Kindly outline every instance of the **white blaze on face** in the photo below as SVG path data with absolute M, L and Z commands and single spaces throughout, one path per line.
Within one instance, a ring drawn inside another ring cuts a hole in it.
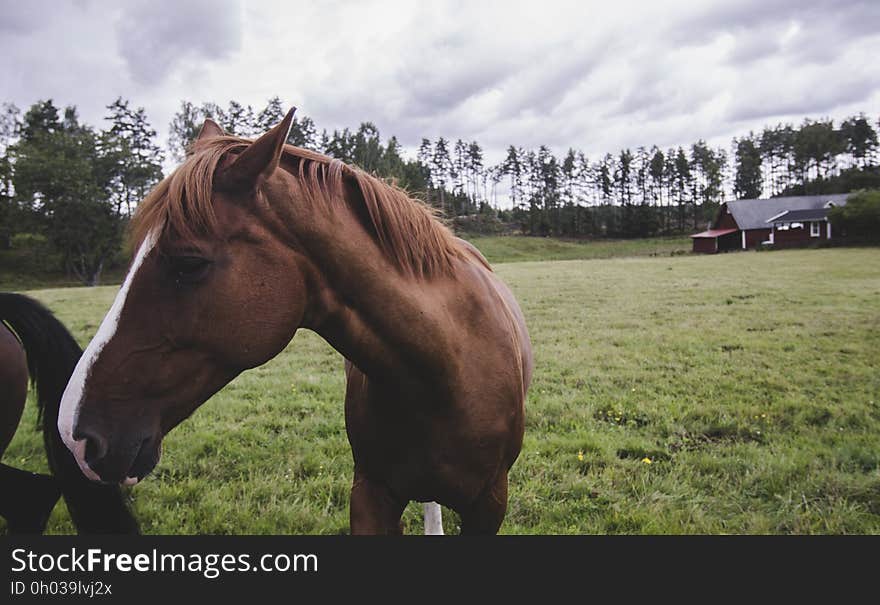
M 150 232 L 141 244 L 125 280 L 105 318 L 77 364 L 62 396 L 58 419 L 58 428 L 63 441 L 73 455 L 83 473 L 90 479 L 96 481 L 100 479 L 96 473 L 89 468 L 85 460 L 85 440 L 76 441 L 73 436 L 73 429 L 77 421 L 86 383 L 93 365 L 105 346 L 115 334 L 128 292 L 138 270 L 146 257 L 155 245 L 158 238 L 159 228 Z M 131 485 L 138 481 L 133 478 L 127 478 L 124 484 Z

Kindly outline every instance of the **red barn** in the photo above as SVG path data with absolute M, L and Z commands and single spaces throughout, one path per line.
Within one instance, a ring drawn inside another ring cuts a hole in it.
M 848 194 L 832 194 L 816 196 L 801 196 L 761 199 L 732 200 L 722 204 L 708 230 L 692 235 L 693 252 L 710 253 L 743 249 L 753 249 L 763 243 L 769 243 L 779 247 L 801 245 L 814 241 L 832 239 L 832 229 L 827 217 L 830 207 L 844 205 Z

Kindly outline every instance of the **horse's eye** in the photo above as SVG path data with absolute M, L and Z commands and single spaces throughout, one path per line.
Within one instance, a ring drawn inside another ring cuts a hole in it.
M 192 256 L 175 256 L 168 259 L 168 263 L 172 274 L 178 282 L 194 283 L 199 281 L 204 278 L 213 262 L 202 257 Z

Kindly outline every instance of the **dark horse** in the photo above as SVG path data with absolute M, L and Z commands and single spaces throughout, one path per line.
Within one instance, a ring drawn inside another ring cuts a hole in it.
M 83 477 L 74 458 L 63 444 L 57 428 L 58 411 L 63 391 L 82 352 L 79 346 L 63 325 L 45 308 L 35 300 L 18 294 L 0 293 L 0 457 L 5 452 L 18 427 L 26 401 L 29 375 L 36 387 L 45 446 L 52 475 L 35 474 L 0 464 L 0 516 L 6 518 L 9 533 L 42 533 L 59 496 L 63 494 L 74 524 L 80 533 L 136 533 L 138 528 L 126 505 L 118 486 L 94 484 Z
M 263 364 L 284 349 L 299 327 L 316 331 L 346 358 L 345 420 L 355 465 L 349 506 L 352 533 L 400 533 L 400 516 L 409 500 L 424 502 L 428 532 L 441 530 L 438 502 L 460 513 L 463 533 L 497 533 L 506 513 L 509 470 L 521 450 L 524 427 L 524 404 L 533 366 L 531 347 L 523 316 L 514 297 L 475 248 L 452 235 L 424 205 L 366 173 L 316 153 L 285 145 L 294 111 L 277 126 L 254 142 L 225 135 L 213 121 L 206 121 L 185 162 L 141 203 L 132 227 L 136 254 L 120 292 L 78 365 L 64 394 L 58 428 L 86 476 L 109 483 L 135 484 L 157 465 L 162 437 L 243 370 Z

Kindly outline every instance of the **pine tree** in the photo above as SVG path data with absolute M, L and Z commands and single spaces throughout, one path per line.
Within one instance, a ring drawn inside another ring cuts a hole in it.
M 665 158 L 663 152 L 655 146 L 651 149 L 651 156 L 649 168 L 649 173 L 652 183 L 652 198 L 655 204 L 661 206 L 663 205 L 663 195 Z
M 734 193 L 740 199 L 755 199 L 761 197 L 763 182 L 760 151 L 754 140 L 755 136 L 751 133 L 746 137 L 739 139 L 734 139 L 736 170 L 734 182 Z
M 446 213 L 446 193 L 445 188 L 448 181 L 451 170 L 451 161 L 447 141 L 441 136 L 435 143 L 431 160 L 432 174 L 432 182 L 436 185 L 439 195 L 440 209 Z
M 353 138 L 353 163 L 369 173 L 375 172 L 381 159 L 382 151 L 382 145 L 379 131 L 375 124 L 371 122 L 364 122 L 359 127 Z
M 468 195 L 465 185 L 465 181 L 467 168 L 467 145 L 463 140 L 459 139 L 454 144 L 452 159 L 452 167 L 451 174 L 453 181 L 453 193 L 457 196 Z
M 169 127 L 168 147 L 173 158 L 178 162 L 182 161 L 190 144 L 196 137 L 204 121 L 201 110 L 188 101 L 182 101 L 179 110 L 173 117 Z
M 268 100 L 266 107 L 260 111 L 257 115 L 255 124 L 259 134 L 266 132 L 282 121 L 285 116 L 284 108 L 281 100 L 277 95 Z
M 99 136 L 99 144 L 105 177 L 109 185 L 111 198 L 114 202 L 116 214 L 131 216 L 133 209 L 162 178 L 162 151 L 155 142 L 156 132 L 150 127 L 144 108 L 131 109 L 128 102 L 120 97 L 106 107 L 110 112 L 106 119 L 111 122 L 111 128 Z
M 468 179 L 471 192 L 471 199 L 472 203 L 477 204 L 487 199 L 486 186 L 487 176 L 484 172 L 482 149 L 477 141 L 472 141 L 468 144 L 467 153 L 467 163 Z
M 863 168 L 867 167 L 878 146 L 878 135 L 864 114 L 844 120 L 841 126 L 841 134 L 843 138 L 846 150 L 851 156 L 853 165 L 861 166 Z
M 234 136 L 245 137 L 250 134 L 251 125 L 247 121 L 247 112 L 244 106 L 234 100 L 229 100 L 228 108 L 224 115 L 225 120 L 220 124 L 227 134 Z
M 514 207 L 518 206 L 522 201 L 523 191 L 523 168 L 521 159 L 522 151 L 511 145 L 508 148 L 506 157 L 502 165 L 502 173 L 508 176 L 510 180 L 510 196 Z
M 316 150 L 319 146 L 316 127 L 312 119 L 307 116 L 305 116 L 300 119 L 294 118 L 294 124 L 292 125 L 291 132 L 288 138 L 288 143 L 307 149 Z

